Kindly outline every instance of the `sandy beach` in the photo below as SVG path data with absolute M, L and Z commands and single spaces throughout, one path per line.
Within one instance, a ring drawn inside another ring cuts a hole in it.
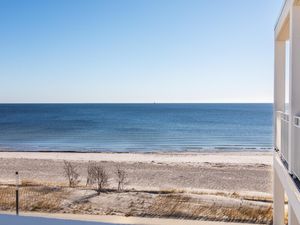
M 14 183 L 15 179 L 14 173 L 18 170 L 23 184 L 42 184 L 63 186 L 67 184 L 63 169 L 63 160 L 68 160 L 77 166 L 81 181 L 78 188 L 69 189 L 65 187 L 62 195 L 64 199 L 54 211 L 61 213 L 131 216 L 146 217 L 162 217 L 211 220 L 220 220 L 234 222 L 243 222 L 266 223 L 270 220 L 272 181 L 271 171 L 272 161 L 272 152 L 247 152 L 161 153 L 96 153 L 22 152 L 0 152 L 0 181 L 3 186 Z M 100 162 L 109 174 L 109 180 L 106 192 L 96 196 L 94 190 L 85 186 L 87 165 L 90 160 Z M 123 193 L 116 193 L 115 169 L 117 165 L 124 169 L 129 177 Z M 255 213 L 261 214 L 260 218 L 255 220 Z
M 10 152 L 0 152 L 0 182 L 15 181 L 14 172 L 19 171 L 21 179 L 54 182 L 63 182 L 65 179 L 63 175 L 63 160 L 67 160 L 72 161 L 77 164 L 82 177 L 85 177 L 86 169 L 86 162 L 91 161 L 101 161 L 108 171 L 112 171 L 117 164 L 122 166 L 129 174 L 129 187 L 147 189 L 180 189 L 184 188 L 217 190 L 230 191 L 243 191 L 271 193 L 271 175 L 272 153 L 268 152 L 225 152 L 203 153 L 97 153 L 74 153 Z
M 122 162 L 126 162 L 130 163 L 137 162 L 150 163 L 154 162 L 161 163 L 187 163 L 196 165 L 200 163 L 215 163 L 238 164 L 261 164 L 272 165 L 272 153 L 270 152 L 256 151 L 250 152 L 242 151 L 222 151 L 218 152 L 216 151 L 194 152 L 164 152 L 142 153 L 95 153 L 65 152 L 0 152 L 0 158 L 10 158 L 17 159 L 21 158 L 28 159 L 40 159 L 86 161 L 92 160 L 101 161 Z

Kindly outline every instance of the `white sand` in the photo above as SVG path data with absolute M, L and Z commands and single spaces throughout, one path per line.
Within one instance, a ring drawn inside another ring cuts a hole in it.
M 129 184 L 127 187 L 139 190 L 163 190 L 168 189 L 217 190 L 235 192 L 241 192 L 245 191 L 271 193 L 271 175 L 272 153 L 268 152 L 229 152 L 199 153 L 91 153 L 52 153 L 30 152 L 0 152 L 0 183 L 15 182 L 15 177 L 14 172 L 19 171 L 22 180 L 29 180 L 53 182 L 65 182 L 62 159 L 72 161 L 77 164 L 83 184 L 85 182 L 87 162 L 91 160 L 96 161 L 100 161 L 110 174 L 110 186 L 115 186 L 114 176 L 114 172 L 116 164 L 120 165 L 128 172 Z
M 136 162 L 149 163 L 153 162 L 158 163 L 166 163 L 170 164 L 175 163 L 186 163 L 190 164 L 209 163 L 237 164 L 257 164 L 272 165 L 272 152 L 216 152 L 208 153 L 210 152 L 200 153 L 132 153 L 81 153 L 41 152 L 0 152 L 0 158 L 28 159 L 37 159 L 60 160 L 87 161 L 93 160 L 96 161 L 123 162 L 132 163 Z

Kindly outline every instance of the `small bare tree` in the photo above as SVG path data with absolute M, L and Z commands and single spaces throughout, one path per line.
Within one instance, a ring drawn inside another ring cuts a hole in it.
M 78 170 L 77 172 L 77 167 L 75 165 L 68 161 L 64 161 L 64 174 L 67 179 L 68 179 L 69 187 L 74 187 L 80 182 L 79 175 Z
M 93 167 L 94 164 L 90 161 L 88 163 L 87 171 L 87 175 L 86 186 L 91 185 L 93 185 L 92 173 Z
M 124 189 L 124 185 L 127 184 L 127 174 L 125 170 L 120 167 L 120 165 L 117 165 L 115 170 L 116 178 L 117 176 L 118 189 L 117 187 L 118 192 L 119 192 Z
M 87 185 L 91 185 L 96 184 L 97 186 L 97 191 L 99 195 L 103 189 L 108 183 L 108 175 L 106 171 L 102 165 L 100 164 L 93 163 L 89 163 L 88 167 L 87 176 Z

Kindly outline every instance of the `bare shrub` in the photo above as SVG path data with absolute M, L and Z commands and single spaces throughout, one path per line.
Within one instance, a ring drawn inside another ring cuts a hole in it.
M 69 187 L 75 187 L 80 181 L 79 177 L 79 173 L 77 171 L 77 167 L 75 165 L 68 161 L 64 161 L 64 174 L 67 179 L 68 179 Z
M 117 165 L 116 168 L 115 172 L 117 179 L 118 186 L 117 189 L 119 193 L 121 191 L 124 190 L 124 185 L 128 183 L 127 178 L 127 174 L 125 170 L 120 167 L 120 165 Z
M 108 175 L 106 171 L 102 165 L 98 163 L 92 163 L 90 161 L 88 166 L 87 173 L 87 185 L 91 185 L 96 184 L 97 186 L 97 190 L 98 194 L 100 194 L 105 186 L 108 184 Z
M 94 164 L 90 161 L 88 162 L 87 173 L 86 186 L 91 185 L 93 185 L 92 173 L 93 167 Z

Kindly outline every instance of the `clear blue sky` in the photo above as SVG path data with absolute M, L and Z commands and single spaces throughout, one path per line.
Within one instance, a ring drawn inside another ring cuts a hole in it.
M 222 0 L 218 1 L 204 0 L 85 0 L 25 0 L 0 0 L 0 102 L 208 102 L 271 102 L 273 98 L 273 29 L 282 4 L 282 0 Z

